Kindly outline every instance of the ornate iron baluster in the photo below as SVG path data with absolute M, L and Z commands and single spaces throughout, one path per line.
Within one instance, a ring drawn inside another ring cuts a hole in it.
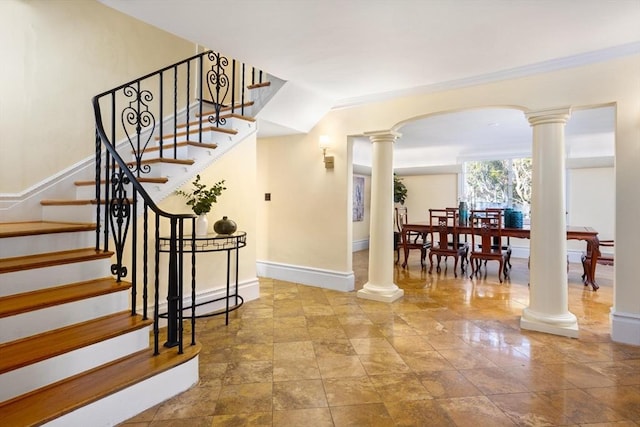
M 132 149 L 135 159 L 135 164 L 130 166 L 131 170 L 136 173 L 138 177 L 142 174 L 146 174 L 150 172 L 150 166 L 141 164 L 143 155 L 152 137 L 152 132 L 148 132 L 146 140 L 142 140 L 142 127 L 155 129 L 156 120 L 153 114 L 149 110 L 149 102 L 153 100 L 153 94 L 147 90 L 141 90 L 130 85 L 123 89 L 124 96 L 128 98 L 133 98 L 123 110 L 121 116 L 121 122 L 128 141 Z
M 120 281 L 122 277 L 126 277 L 127 273 L 127 269 L 122 262 L 127 233 L 131 219 L 131 204 L 127 197 L 127 193 L 126 186 L 130 184 L 129 178 L 122 171 L 114 172 L 112 179 L 112 193 L 113 197 L 109 204 L 109 221 L 111 226 L 116 252 L 116 263 L 111 265 L 111 273 L 117 276 L 117 280 Z
M 220 113 L 229 90 L 229 79 L 226 73 L 225 67 L 228 66 L 228 59 L 215 52 L 209 52 L 208 57 L 212 64 L 211 68 L 207 73 L 207 86 L 214 105 L 215 115 L 209 116 L 208 121 L 218 127 L 226 124 L 226 119 L 221 117 Z

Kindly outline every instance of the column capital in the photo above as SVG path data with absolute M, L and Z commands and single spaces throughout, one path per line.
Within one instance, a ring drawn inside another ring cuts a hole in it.
M 364 132 L 364 136 L 369 136 L 371 142 L 380 142 L 387 141 L 394 142 L 397 138 L 401 137 L 401 134 L 395 131 L 391 130 L 381 130 L 379 131 Z
M 564 107 L 560 108 L 534 111 L 532 111 L 524 114 L 531 126 L 534 126 L 542 124 L 556 123 L 560 123 L 565 124 L 570 117 L 571 109 L 570 107 Z

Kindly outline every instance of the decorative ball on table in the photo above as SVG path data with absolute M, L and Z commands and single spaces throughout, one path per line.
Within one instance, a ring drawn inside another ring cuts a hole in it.
M 214 223 L 214 231 L 219 234 L 225 235 L 229 235 L 234 233 L 238 229 L 236 224 L 233 220 L 229 220 L 227 216 L 223 216 L 223 218 L 219 220 Z

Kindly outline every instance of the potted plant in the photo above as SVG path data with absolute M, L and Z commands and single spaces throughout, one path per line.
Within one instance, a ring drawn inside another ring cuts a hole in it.
M 198 217 L 196 221 L 196 235 L 206 235 L 208 226 L 207 214 L 211 211 L 212 205 L 217 202 L 217 199 L 226 188 L 224 184 L 226 180 L 222 180 L 210 186 L 201 182 L 201 176 L 198 174 L 192 183 L 194 189 L 190 191 L 177 190 L 175 194 L 185 197 L 187 200 L 186 204 L 191 207 L 193 211 Z
M 405 185 L 402 181 L 402 178 L 399 178 L 394 172 L 394 202 L 403 205 L 406 199 L 407 195 L 407 189 Z

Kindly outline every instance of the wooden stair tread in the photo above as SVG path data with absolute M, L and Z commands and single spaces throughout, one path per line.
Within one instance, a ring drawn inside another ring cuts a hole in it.
M 263 87 L 269 87 L 271 82 L 267 81 L 265 82 L 253 84 L 247 86 L 247 89 L 255 89 Z
M 16 315 L 30 311 L 37 310 L 84 299 L 130 289 L 132 285 L 128 282 L 117 282 L 115 278 L 111 277 L 107 277 L 97 279 L 54 287 L 31 291 L 23 293 L 0 297 L 0 318 Z
M 43 206 L 76 206 L 97 205 L 98 201 L 95 199 L 51 199 L 47 200 L 41 200 L 40 204 Z M 101 199 L 99 204 L 104 205 L 105 204 L 105 200 Z M 133 199 L 129 198 L 128 200 L 131 204 L 135 203 Z
M 110 258 L 114 252 L 106 252 L 98 250 L 94 248 L 84 248 L 78 249 L 30 255 L 0 259 L 0 273 L 5 273 L 29 269 L 41 268 L 56 265 L 67 264 L 92 260 Z
M 95 231 L 96 227 L 96 223 L 77 223 L 65 222 L 43 221 L 26 221 L 24 222 L 14 222 L 0 223 L 0 238 L 17 237 L 38 235 L 71 232 Z
M 163 184 L 169 181 L 169 179 L 165 177 L 161 177 L 151 178 L 140 177 L 136 179 L 142 183 L 154 183 Z M 75 186 L 95 186 L 95 180 L 82 180 L 76 181 L 74 183 Z M 101 180 L 100 183 L 105 184 L 106 180 Z
M 149 326 L 153 323 L 150 319 L 144 320 L 138 315 L 132 316 L 129 310 L 121 312 L 83 322 L 11 342 L 0 344 L 0 352 L 3 356 L 0 360 L 0 374 L 14 370 L 109 339 Z
M 43 206 L 52 206 L 57 205 L 55 206 L 70 205 L 78 206 L 85 205 L 97 205 L 97 199 L 48 199 L 46 200 L 41 200 L 40 204 Z
M 0 403 L 0 411 L 3 425 L 12 426 L 29 426 L 40 425 L 107 396 L 146 379 L 187 362 L 197 356 L 201 349 L 201 345 L 197 344 L 193 346 L 185 346 L 183 354 L 178 354 L 176 349 L 161 349 L 160 354 L 153 357 L 151 350 L 145 350 L 105 365 L 8 401 Z
M 161 163 L 174 164 L 187 165 L 191 165 L 195 163 L 195 161 L 191 159 L 183 159 L 161 158 L 154 158 L 150 159 L 145 159 L 140 162 L 140 164 L 154 164 Z M 134 165 L 138 162 L 133 161 L 126 164 L 129 165 Z

